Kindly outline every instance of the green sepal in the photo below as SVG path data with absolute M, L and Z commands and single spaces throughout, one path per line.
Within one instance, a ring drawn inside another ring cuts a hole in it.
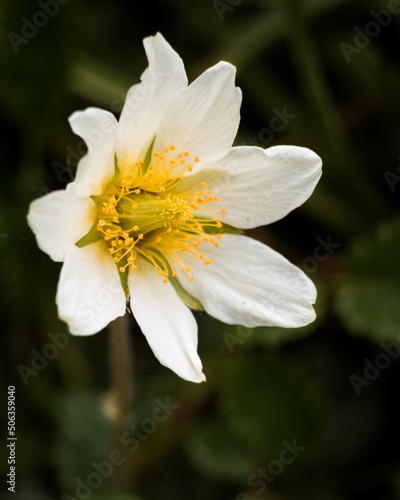
M 172 270 L 168 262 L 164 258 L 160 252 L 153 250 L 153 253 L 157 255 L 156 260 L 158 260 L 158 264 L 163 264 L 168 272 L 168 279 L 171 283 L 179 297 L 189 308 L 200 311 L 203 311 L 204 309 L 200 302 L 191 295 L 183 288 L 178 279 L 172 276 Z M 144 256 L 143 256 L 148 262 L 153 263 Z
M 117 154 L 115 152 L 114 157 L 114 178 L 117 178 L 120 174 L 121 172 L 119 167 L 118 164 Z
M 96 204 L 98 206 L 103 204 L 103 202 L 108 202 L 110 196 L 108 196 L 103 194 L 101 195 L 91 195 L 90 197 Z
M 204 309 L 200 302 L 191 295 L 183 288 L 178 279 L 169 275 L 169 280 L 174 288 L 180 299 L 190 308 L 199 311 L 203 311 Z
M 103 237 L 97 229 L 97 222 L 94 223 L 94 224 L 87 234 L 83 237 L 77 242 L 75 244 L 77 247 L 81 248 L 98 241 Z
M 152 153 L 156 137 L 155 135 L 148 149 L 144 158 L 144 162 L 141 166 L 141 170 L 143 176 L 147 171 L 150 165 L 152 158 Z
M 206 234 L 243 234 L 242 230 L 233 226 L 224 223 L 220 223 L 223 225 L 220 228 L 216 227 L 208 226 L 204 226 L 203 229 Z M 212 221 L 212 219 L 209 220 Z
M 125 294 L 126 300 L 128 300 L 130 295 L 130 293 L 128 283 L 129 266 L 125 267 L 125 272 L 120 272 L 118 268 L 123 267 L 127 264 L 127 257 L 125 257 L 116 263 L 120 279 L 121 285 Z

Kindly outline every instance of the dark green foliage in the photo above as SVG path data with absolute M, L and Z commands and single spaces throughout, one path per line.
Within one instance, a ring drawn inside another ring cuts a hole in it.
M 122 489 L 115 486 L 118 469 L 89 495 L 90 500 L 204 500 L 400 500 L 398 384 L 400 373 L 396 351 L 400 333 L 399 123 L 400 109 L 399 58 L 400 15 L 392 13 L 386 26 L 379 25 L 374 36 L 365 34 L 394 0 L 156 0 L 152 2 L 73 0 L 59 4 L 54 1 L 5 0 L 1 5 L 0 156 L 0 258 L 2 285 L 0 346 L 3 402 L 8 384 L 16 386 L 17 416 L 17 491 L 1 498 L 40 500 L 60 499 L 65 492 L 74 497 L 77 476 L 86 482 L 93 461 L 102 462 L 120 447 L 128 480 Z M 307 272 L 318 288 L 317 321 L 301 329 L 226 326 L 198 311 L 199 349 L 208 382 L 199 386 L 182 380 L 158 363 L 137 326 L 131 321 L 134 361 L 135 419 L 115 437 L 113 433 L 108 331 L 86 338 L 70 336 L 70 343 L 24 384 L 16 367 L 32 367 L 33 349 L 41 354 L 52 333 L 66 330 L 57 316 L 55 297 L 60 266 L 39 250 L 25 219 L 30 201 L 69 183 L 87 146 L 70 129 L 66 118 L 75 110 L 97 105 L 119 116 L 128 88 L 139 81 L 146 64 L 141 40 L 159 30 L 183 58 L 190 81 L 220 59 L 237 65 L 237 83 L 243 91 L 242 118 L 235 144 L 265 147 L 288 144 L 310 147 L 323 158 L 323 177 L 305 205 L 274 224 L 245 233 L 270 245 Z M 13 35 L 22 36 L 23 24 L 44 9 L 43 4 L 59 7 L 57 14 L 16 50 Z M 285 443 L 306 448 L 269 483 L 258 474 L 279 462 Z M 178 407 L 149 434 L 142 432 L 158 404 L 168 398 Z M 8 471 L 5 439 L 0 452 L 3 485 Z M 315 249 L 328 238 L 340 245 L 325 254 Z M 277 132 L 270 126 L 278 116 L 287 116 L 283 129 Z

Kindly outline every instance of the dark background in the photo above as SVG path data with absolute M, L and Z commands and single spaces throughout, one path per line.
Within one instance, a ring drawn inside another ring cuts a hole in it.
M 335 500 L 400 499 L 399 424 L 398 395 L 400 340 L 400 219 L 397 214 L 400 185 L 400 113 L 399 14 L 386 14 L 400 2 L 340 0 L 209 0 L 129 1 L 69 0 L 50 16 L 39 15 L 47 2 L 2 0 L 0 14 L 0 153 L 1 371 L 2 416 L 6 414 L 7 385 L 16 386 L 17 466 L 16 493 L 7 495 L 7 418 L 1 419 L 1 498 L 37 500 L 79 498 L 123 500 L 183 499 L 234 500 Z M 199 314 L 199 349 L 208 383 L 197 385 L 186 382 L 158 363 L 132 318 L 134 417 L 131 444 L 120 447 L 125 462 L 94 488 L 77 490 L 79 482 L 96 484 L 93 465 L 107 461 L 115 448 L 111 399 L 110 346 L 107 330 L 87 338 L 67 336 L 64 324 L 58 319 L 54 300 L 60 266 L 39 250 L 25 219 L 31 200 L 64 186 L 74 177 L 76 162 L 85 150 L 80 139 L 72 134 L 66 119 L 75 110 L 95 105 L 119 114 L 128 88 L 138 81 L 147 64 L 141 39 L 160 31 L 184 60 L 190 81 L 221 59 L 237 65 L 237 83 L 243 91 L 242 119 L 236 144 L 260 145 L 292 144 L 310 147 L 324 159 L 324 174 L 309 202 L 281 221 L 248 233 L 272 246 L 309 274 L 318 287 L 317 322 L 302 329 L 259 328 L 251 330 L 222 324 L 204 314 Z M 282 132 L 272 133 L 270 119 L 286 109 L 291 116 Z M 168 399 L 175 407 L 164 421 L 154 424 L 153 411 Z M 281 453 L 295 442 L 302 451 Z M 65 343 L 56 349 L 50 333 Z M 25 28 L 34 21 L 42 27 Z

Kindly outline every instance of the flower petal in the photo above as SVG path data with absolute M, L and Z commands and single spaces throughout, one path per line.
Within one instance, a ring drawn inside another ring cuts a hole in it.
M 207 258 L 213 259 L 213 263 L 205 267 L 202 262 L 183 253 L 181 258 L 184 265 L 191 268 L 191 273 L 195 278 L 193 282 L 180 278 L 181 284 L 190 294 L 198 299 L 209 314 L 228 324 L 238 324 L 250 327 L 263 326 L 300 327 L 312 322 L 316 317 L 312 305 L 317 297 L 314 285 L 300 269 L 290 263 L 281 255 L 262 243 L 246 236 L 225 234 L 219 242 L 218 249 L 208 242 L 202 249 Z
M 188 88 L 169 102 L 163 114 L 156 136 L 155 149 L 160 150 L 173 143 L 176 147 L 176 151 L 181 152 L 189 151 L 188 163 L 197 156 L 201 159 L 196 165 L 196 170 L 210 162 L 218 160 L 228 152 L 236 135 L 240 118 L 241 90 L 235 86 L 235 67 L 225 62 L 220 62 L 200 75 Z
M 160 363 L 174 371 L 181 377 L 192 382 L 200 382 L 205 380 L 200 359 L 197 353 L 197 324 L 190 309 L 180 300 L 172 285 L 163 283 L 155 268 L 141 258 L 137 270 L 129 273 L 128 280 L 131 297 L 131 305 L 132 311 L 149 344 Z
M 79 196 L 84 197 L 88 197 L 92 195 L 98 195 L 102 193 L 107 183 L 112 179 L 114 172 L 115 136 L 118 123 L 116 119 L 112 113 L 96 108 L 88 108 L 84 111 L 75 112 L 69 117 L 69 122 L 73 132 L 82 138 L 85 142 L 88 148 L 88 153 L 80 160 L 77 171 L 76 178 L 76 191 Z
M 93 224 L 96 214 L 95 203 L 90 198 L 82 199 L 77 196 L 75 192 L 75 182 L 68 185 L 66 190 L 60 190 L 52 192 L 38 199 L 33 201 L 30 205 L 28 216 L 28 224 L 36 235 L 37 243 L 40 249 L 45 252 L 55 261 L 64 261 L 68 247 L 73 245 L 89 231 Z
M 90 335 L 98 332 L 108 325 L 111 321 L 125 313 L 126 303 L 125 295 L 120 281 L 117 266 L 107 251 L 104 241 L 100 241 L 81 248 L 74 246 L 69 248 L 61 273 L 57 291 L 56 300 L 58 307 L 59 317 L 68 324 L 71 333 L 78 335 Z
M 213 196 L 219 195 L 221 201 L 212 203 L 212 209 L 225 208 L 226 212 L 219 215 L 223 222 L 243 229 L 247 229 L 271 223 L 284 217 L 292 210 L 304 203 L 312 193 L 321 175 L 322 160 L 316 154 L 307 148 L 292 146 L 280 146 L 272 147 L 266 150 L 256 147 L 245 147 L 234 147 L 227 155 L 211 167 L 230 175 L 223 177 L 217 177 L 213 180 L 207 182 L 207 186 L 212 192 Z M 207 216 L 206 212 L 198 211 L 200 215 Z
M 144 46 L 149 63 L 149 67 L 145 70 L 141 77 L 142 83 L 135 85 L 129 90 L 124 107 L 121 114 L 117 142 L 117 152 L 118 160 L 121 165 L 128 165 L 136 161 L 145 154 L 156 133 L 160 118 L 169 100 L 186 88 L 188 82 L 183 62 L 179 56 L 159 33 L 154 37 L 144 39 Z

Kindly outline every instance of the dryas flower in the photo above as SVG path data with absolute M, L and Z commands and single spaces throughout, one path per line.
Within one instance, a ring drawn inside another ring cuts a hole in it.
M 266 245 L 244 235 L 240 231 L 276 221 L 301 204 L 310 196 L 321 174 L 321 159 L 309 149 L 291 146 L 270 147 L 267 151 L 257 147 L 232 147 L 240 117 L 241 92 L 234 84 L 235 67 L 223 61 L 204 72 L 189 87 L 182 60 L 161 35 L 143 40 L 150 67 L 142 74 L 141 82 L 130 89 L 119 121 L 109 112 L 94 108 L 72 114 L 69 120 L 73 131 L 87 143 L 88 153 L 80 160 L 75 180 L 64 190 L 55 191 L 31 203 L 27 221 L 36 235 L 38 246 L 54 260 L 63 262 L 56 298 L 59 315 L 75 335 L 89 335 L 98 332 L 114 319 L 125 314 L 128 300 L 131 310 L 159 361 L 185 379 L 195 382 L 205 380 L 197 350 L 197 324 L 190 309 L 202 309 L 223 322 L 251 327 L 266 325 L 286 327 L 300 327 L 314 320 L 315 287 L 302 271 Z

